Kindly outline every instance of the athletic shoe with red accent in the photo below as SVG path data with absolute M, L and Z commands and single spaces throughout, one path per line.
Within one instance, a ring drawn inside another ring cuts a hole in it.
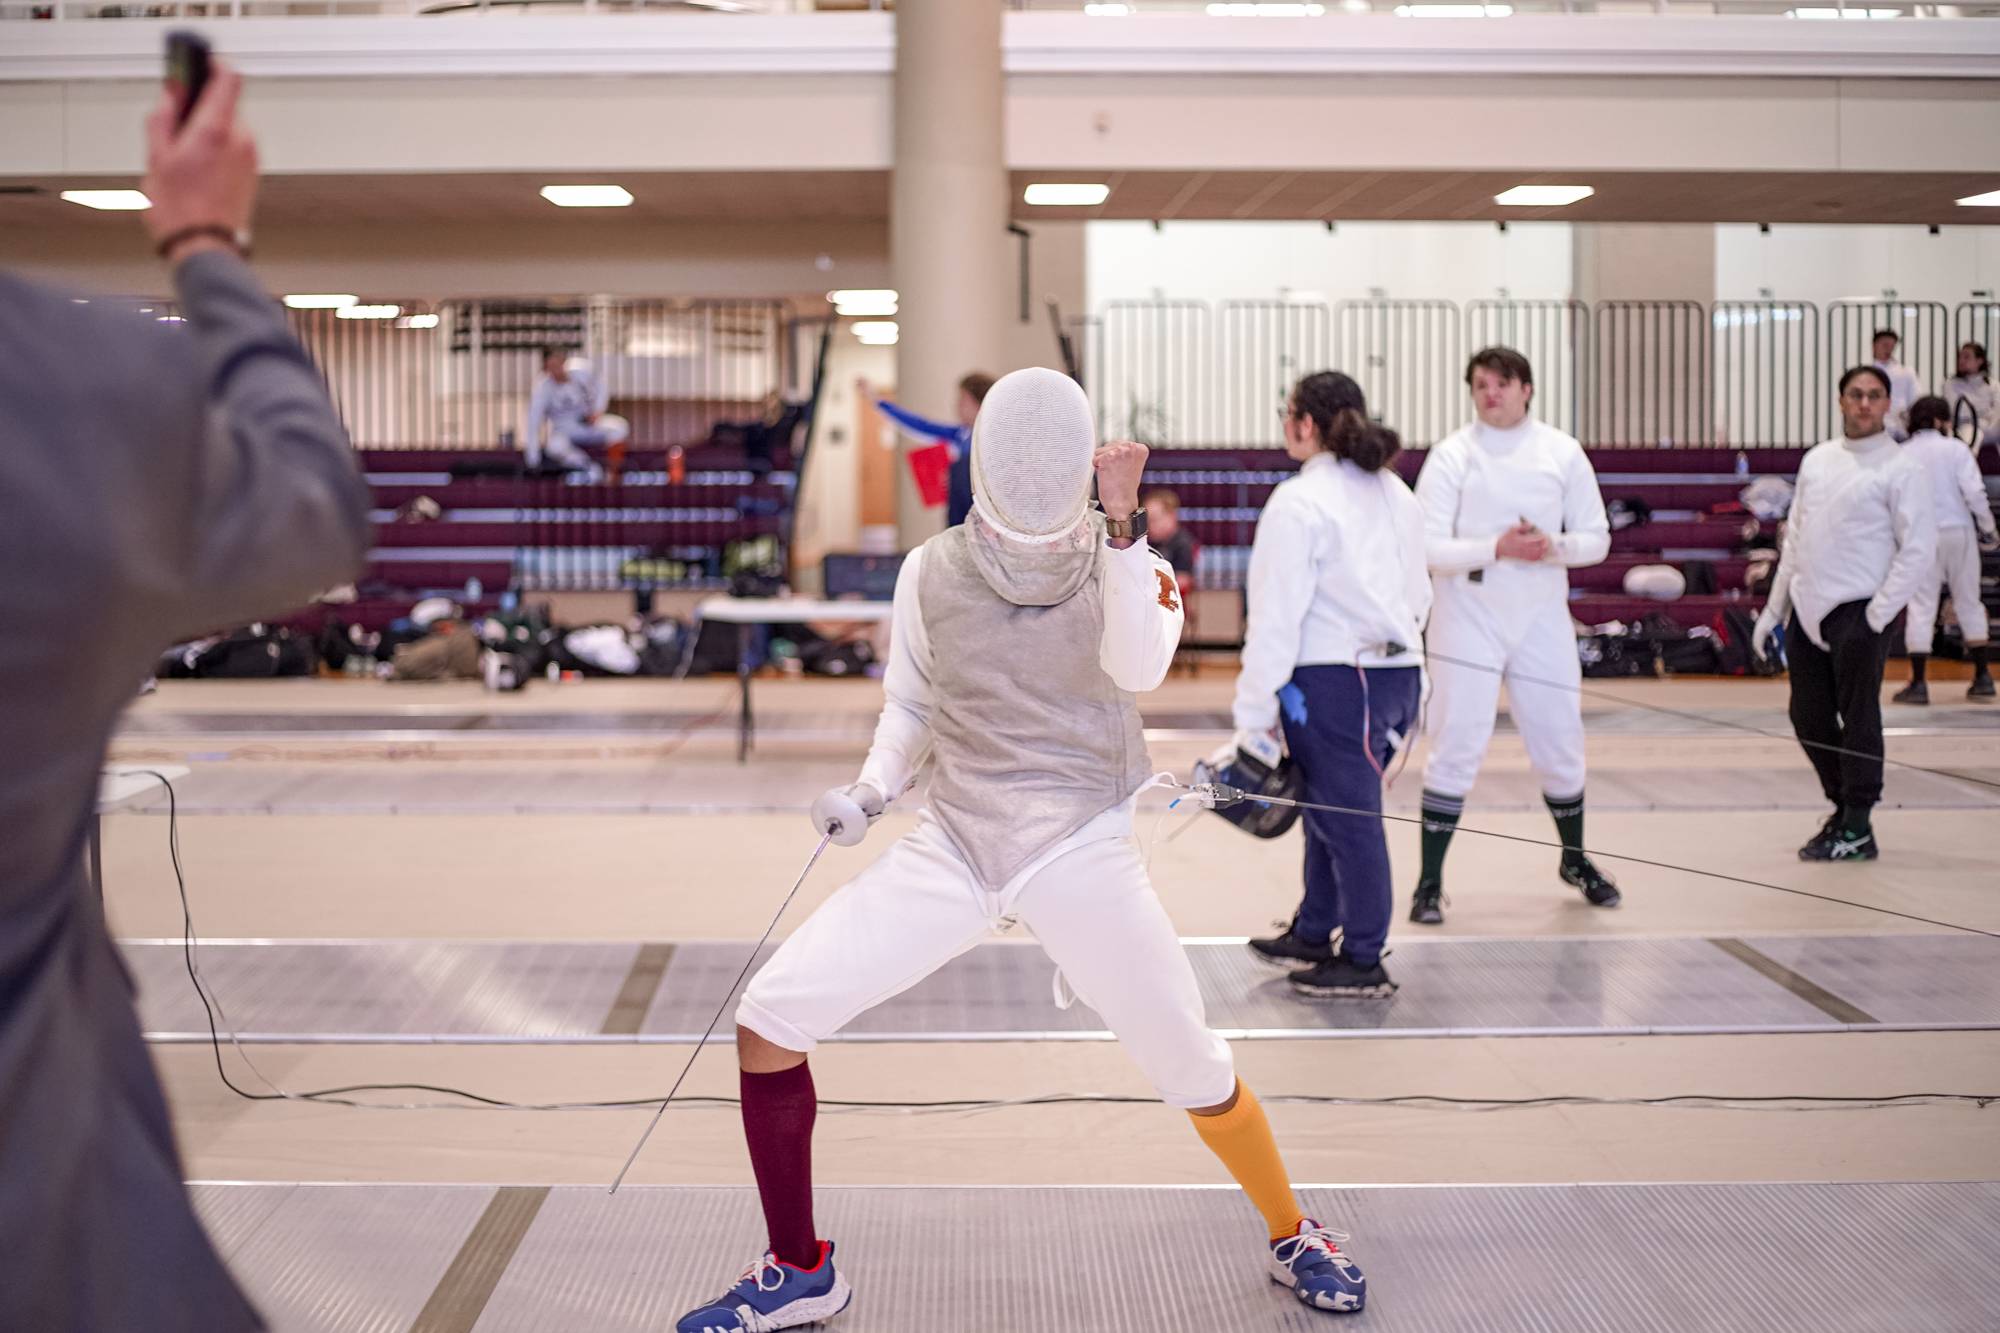
M 1366 1279 L 1354 1262 L 1339 1249 L 1337 1242 L 1349 1238 L 1308 1219 L 1301 1221 L 1296 1235 L 1271 1242 L 1270 1274 L 1273 1281 L 1290 1288 L 1303 1304 L 1316 1309 L 1345 1313 L 1363 1310 L 1366 1299 Z
M 852 1300 L 852 1289 L 834 1268 L 832 1242 L 822 1241 L 818 1265 L 806 1271 L 767 1254 L 750 1266 L 736 1284 L 721 1297 L 684 1315 L 676 1324 L 676 1333 L 771 1333 L 825 1320 L 843 1311 Z

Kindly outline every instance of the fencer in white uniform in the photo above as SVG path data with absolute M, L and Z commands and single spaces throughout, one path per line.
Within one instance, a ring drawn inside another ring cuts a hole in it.
M 2000 446 L 2000 394 L 1992 379 L 1986 347 L 1977 342 L 1967 342 L 1958 349 L 1956 375 L 1947 382 L 1944 396 L 1954 409 L 1953 425 L 1957 425 L 1960 402 L 1968 406 L 1976 427 L 1975 452 L 1990 445 Z M 1957 434 L 1956 430 L 1948 429 L 1945 434 Z
M 1898 441 L 1905 440 L 1910 432 L 1908 420 L 1911 407 L 1924 390 L 1917 373 L 1910 367 L 1897 361 L 1895 354 L 1900 344 L 1900 336 L 1892 330 L 1884 329 L 1876 331 L 1872 341 L 1873 365 L 1889 379 L 1891 398 L 1888 426 L 1891 434 Z
M 1586 748 L 1579 695 L 1581 671 L 1568 605 L 1568 567 L 1600 563 L 1609 551 L 1609 522 L 1592 467 L 1576 439 L 1529 416 L 1533 396 L 1532 367 L 1512 348 L 1487 348 L 1472 357 L 1466 376 L 1478 419 L 1431 449 L 1414 488 L 1425 515 L 1427 556 L 1436 595 L 1426 639 L 1433 692 L 1425 715 L 1429 746 L 1422 799 L 1422 867 L 1410 919 L 1423 925 L 1442 922 L 1442 862 L 1492 737 L 1502 679 L 1507 683 L 1509 707 L 1562 838 L 1561 877 L 1597 906 L 1616 906 L 1620 890 L 1582 852 Z
M 1911 665 L 1911 682 L 1893 697 L 1897 703 L 1928 705 L 1927 660 L 1932 648 L 1941 589 L 1948 586 L 1961 633 L 1975 672 L 1967 697 L 1976 701 L 1994 699 L 1995 690 L 1988 659 L 1990 631 L 1988 614 L 1981 598 L 1981 549 L 1992 549 L 2000 539 L 1991 505 L 1971 448 L 1950 433 L 1954 406 L 1942 397 L 1926 397 L 1918 400 L 1910 412 L 1911 438 L 1901 447 L 1904 455 L 1916 461 L 1924 472 L 1936 522 L 1936 549 L 1932 565 L 1907 604 L 1905 642 Z
M 810 1143 L 816 1103 L 807 1055 L 862 1012 L 910 987 L 990 936 L 1024 930 L 1050 955 L 1053 990 L 1093 1007 L 1168 1104 L 1187 1109 L 1199 1134 L 1265 1217 L 1267 1272 L 1312 1309 L 1360 1310 L 1366 1281 L 1327 1231 L 1301 1213 L 1263 1110 L 1236 1076 L 1229 1045 L 1206 1026 L 1200 987 L 1131 838 L 1135 799 L 1153 778 L 1134 696 L 1162 681 L 1178 642 L 1183 613 L 1172 569 L 1145 544 L 1138 492 L 1146 449 L 1130 442 L 1095 450 L 1092 409 L 1079 385 L 1057 371 L 1033 368 L 1002 377 L 986 395 L 972 432 L 973 512 L 908 556 L 897 581 L 883 715 L 857 782 L 825 793 L 811 811 L 815 829 L 845 844 L 857 843 L 931 756 L 928 800 L 912 832 L 827 900 L 752 978 L 737 1011 L 743 1121 L 770 1247 L 733 1288 L 679 1320 L 678 1333 L 767 1333 L 836 1315 L 852 1294 L 813 1224 Z M 958 1242 L 944 1239 L 927 1259 L 939 1282 L 978 1286 L 992 1281 Z M 1144 1239 L 1106 1235 L 1107 1254 Z M 1087 506 L 1094 471 L 1103 514 Z M 1140 1288 L 1120 1296 L 1143 1304 L 1151 1294 Z

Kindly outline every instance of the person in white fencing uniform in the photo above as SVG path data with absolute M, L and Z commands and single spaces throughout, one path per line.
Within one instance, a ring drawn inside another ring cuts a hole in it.
M 1422 866 L 1410 918 L 1421 925 L 1442 922 L 1444 858 L 1490 742 L 1503 678 L 1508 688 L 1509 708 L 1564 844 L 1558 874 L 1595 906 L 1617 906 L 1621 891 L 1583 852 L 1585 741 L 1580 702 L 1581 669 L 1568 604 L 1568 567 L 1600 563 L 1609 551 L 1609 525 L 1593 469 L 1576 439 L 1528 415 L 1533 397 L 1532 366 L 1517 350 L 1492 346 L 1472 356 L 1466 375 L 1478 419 L 1431 449 L 1414 488 L 1425 515 L 1427 556 L 1436 592 L 1426 642 L 1433 691 L 1425 719 L 1430 742 L 1422 796 Z
M 1184 618 L 1172 570 L 1145 545 L 1138 490 L 1147 450 L 1130 442 L 1095 449 L 1092 409 L 1079 385 L 1057 371 L 1030 368 L 999 379 L 981 407 L 972 434 L 973 507 L 969 518 L 910 553 L 897 579 L 883 714 L 857 782 L 825 793 L 811 809 L 815 830 L 851 846 L 910 784 L 927 753 L 934 759 L 928 802 L 914 831 L 833 896 L 781 946 L 746 989 L 737 1013 L 742 1113 L 770 1245 L 730 1291 L 681 1318 L 677 1333 L 743 1333 L 794 1327 L 839 1313 L 853 1294 L 812 1222 L 811 1135 L 816 1103 L 807 1055 L 863 1011 L 901 992 L 993 934 L 1025 928 L 1055 962 L 1057 994 L 1066 987 L 1101 1016 L 1168 1104 L 1189 1110 L 1198 1133 L 1243 1187 L 1269 1227 L 1268 1273 L 1310 1307 L 1338 1312 L 1363 1308 L 1366 1282 L 1329 1233 L 1301 1212 L 1261 1106 L 1236 1076 L 1228 1044 L 1207 1028 L 1196 978 L 1131 839 L 1135 798 L 1153 779 L 1134 696 L 1164 679 Z M 936 1281 L 977 1284 L 986 1278 L 940 1248 Z M 1094 472 L 1103 513 L 1087 504 Z M 1107 1235 L 1107 1248 L 1142 1241 Z
M 1873 365 L 1885 375 L 1890 385 L 1891 403 L 1887 426 L 1894 439 L 1901 442 L 1909 433 L 1908 417 L 1911 407 L 1924 390 L 1916 371 L 1896 359 L 1896 352 L 1902 339 L 1894 330 L 1884 328 L 1875 332 L 1872 341 Z
M 1910 409 L 1911 436 L 1901 449 L 1925 471 L 1936 522 L 1936 553 L 1931 571 L 1917 586 L 1907 608 L 1905 642 L 1911 665 L 1911 682 L 1893 697 L 1897 703 L 1927 705 L 1929 700 L 1926 675 L 1942 588 L 1948 585 L 1953 606 L 1975 674 L 1967 696 L 1974 701 L 1994 699 L 1996 693 L 1988 659 L 1990 631 L 1988 614 L 1981 598 L 1981 548 L 1992 549 L 1999 540 L 1991 505 L 1971 448 L 1950 433 L 1954 406 L 1942 397 L 1924 397 Z
M 582 366 L 571 366 L 569 350 L 552 345 L 543 349 L 544 374 L 531 395 L 523 444 L 526 465 L 532 470 L 540 467 L 543 457 L 597 481 L 604 471 L 584 450 L 584 446 L 616 446 L 625 443 L 631 431 L 625 418 L 606 412 L 610 392 L 594 372 Z
M 1393 912 L 1391 865 L 1381 812 L 1385 773 L 1416 734 L 1422 694 L 1422 631 L 1432 601 L 1422 509 L 1389 464 L 1401 447 L 1395 432 L 1368 419 L 1365 395 L 1352 377 L 1323 370 L 1298 381 L 1283 411 L 1287 453 L 1302 464 L 1299 474 L 1276 487 L 1258 519 L 1246 590 L 1249 616 L 1232 714 L 1237 734 L 1217 765 L 1246 756 L 1275 769 L 1280 738 L 1303 779 L 1305 800 L 1337 809 L 1304 811 L 1305 879 L 1300 905 L 1281 935 L 1247 941 L 1254 958 L 1289 971 L 1292 988 L 1308 996 L 1344 999 L 1384 996 L 1395 988 L 1381 962 Z
M 1953 409 L 1955 427 L 1960 403 L 1967 404 L 1976 425 L 1975 452 L 1990 445 L 2000 446 L 2000 393 L 1992 380 L 1987 350 L 1980 342 L 1972 341 L 1964 344 L 1957 351 L 1956 374 L 1947 383 L 1944 396 Z M 1945 434 L 1955 434 L 1956 430 L 1948 428 Z
M 1765 658 L 1779 625 L 1786 625 L 1784 643 L 1793 727 L 1834 811 L 1797 854 L 1805 861 L 1867 861 L 1880 855 L 1871 815 L 1882 794 L 1884 773 L 1881 692 L 1890 625 L 1933 569 L 1937 534 L 1928 480 L 1914 458 L 1896 447 L 1887 423 L 1894 399 L 1889 377 L 1873 365 L 1846 370 L 1838 385 L 1843 435 L 1814 447 L 1802 460 L 1778 570 L 1752 634 L 1752 649 Z

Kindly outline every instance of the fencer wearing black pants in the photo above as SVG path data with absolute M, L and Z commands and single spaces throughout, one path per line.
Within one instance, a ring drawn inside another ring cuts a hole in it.
M 1931 571 L 1937 536 L 1927 477 L 1895 444 L 1883 424 L 1891 401 L 1888 377 L 1872 366 L 1849 369 L 1839 387 L 1844 436 L 1811 449 L 1800 467 L 1780 565 L 1751 641 L 1761 656 L 1780 622 L 1787 626 L 1792 723 L 1834 812 L 1799 852 L 1801 859 L 1817 861 L 1872 860 L 1879 854 L 1871 814 L 1883 790 L 1883 743 L 1880 694 L 1888 646 L 1887 629 Z
M 1855 812 L 1863 821 L 1881 797 L 1884 773 L 1881 692 L 1890 640 L 1889 632 L 1873 630 L 1868 621 L 1868 601 L 1858 600 L 1841 604 L 1826 614 L 1818 626 L 1827 645 L 1823 650 L 1805 631 L 1795 610 L 1787 628 L 1787 654 L 1791 686 L 1790 719 L 1817 773 L 1824 795 L 1841 812 Z M 1865 834 L 1872 855 L 1872 834 Z

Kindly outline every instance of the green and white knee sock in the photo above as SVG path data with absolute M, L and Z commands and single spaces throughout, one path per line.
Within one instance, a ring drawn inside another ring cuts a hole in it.
M 1448 795 L 1425 788 L 1421 797 L 1421 881 L 1441 884 L 1443 862 L 1463 811 L 1464 797 Z

